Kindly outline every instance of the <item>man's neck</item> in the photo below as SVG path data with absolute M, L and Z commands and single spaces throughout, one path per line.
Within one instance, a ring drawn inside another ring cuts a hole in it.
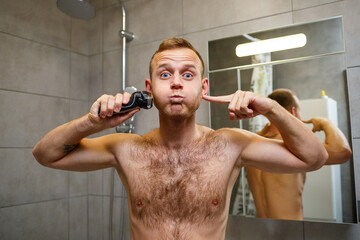
M 191 142 L 196 139 L 200 137 L 201 134 L 198 127 L 195 123 L 195 115 L 189 118 L 183 119 L 170 119 L 167 117 L 160 117 L 160 121 L 159 136 L 161 141 L 166 147 L 173 148 L 179 148 L 183 146 L 187 146 Z

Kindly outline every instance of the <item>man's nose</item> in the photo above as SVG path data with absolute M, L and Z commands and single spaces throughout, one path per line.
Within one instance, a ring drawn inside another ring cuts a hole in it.
M 174 74 L 174 76 L 171 83 L 171 89 L 182 89 L 183 87 L 181 76 L 178 74 Z

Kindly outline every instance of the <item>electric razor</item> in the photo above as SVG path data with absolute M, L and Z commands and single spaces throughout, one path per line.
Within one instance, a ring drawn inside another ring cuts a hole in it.
M 139 108 L 148 109 L 152 108 L 153 104 L 153 98 L 151 93 L 146 91 L 137 91 L 133 93 L 132 94 L 128 103 L 126 104 L 122 104 L 121 110 L 118 113 L 114 112 L 113 115 L 116 115 L 131 111 L 132 110 L 137 107 Z M 100 108 L 99 110 L 99 117 L 100 115 Z

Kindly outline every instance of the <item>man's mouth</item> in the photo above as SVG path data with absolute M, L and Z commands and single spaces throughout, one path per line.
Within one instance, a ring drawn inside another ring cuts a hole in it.
M 170 98 L 170 102 L 173 103 L 181 103 L 183 101 L 184 97 L 184 96 L 177 94 L 173 94 L 175 95 L 171 95 Z

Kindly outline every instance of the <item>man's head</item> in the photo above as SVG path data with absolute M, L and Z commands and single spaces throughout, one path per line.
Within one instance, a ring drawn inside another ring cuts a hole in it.
M 199 54 L 189 42 L 181 38 L 173 37 L 163 41 L 160 45 L 158 49 L 152 57 L 149 68 L 150 74 L 150 78 L 145 80 L 146 91 L 153 93 L 154 100 L 154 104 L 159 111 L 161 116 L 174 117 L 178 119 L 193 117 L 196 110 L 199 108 L 202 96 L 207 94 L 208 88 L 208 78 L 203 78 L 204 64 Z
M 279 89 L 275 90 L 268 96 L 269 98 L 274 100 L 287 110 L 292 114 L 298 118 L 301 119 L 300 116 L 300 106 L 299 101 L 294 92 L 288 89 Z
M 150 61 L 149 68 L 149 73 L 150 79 L 152 78 L 153 68 L 153 62 L 155 55 L 156 55 L 161 52 L 168 50 L 179 48 L 187 48 L 192 50 L 198 57 L 201 63 L 202 68 L 201 71 L 201 78 L 203 78 L 204 72 L 204 64 L 203 60 L 201 56 L 198 52 L 192 45 L 191 43 L 186 40 L 182 38 L 176 37 L 171 37 L 162 41 L 158 48 L 158 49 L 153 55 Z

